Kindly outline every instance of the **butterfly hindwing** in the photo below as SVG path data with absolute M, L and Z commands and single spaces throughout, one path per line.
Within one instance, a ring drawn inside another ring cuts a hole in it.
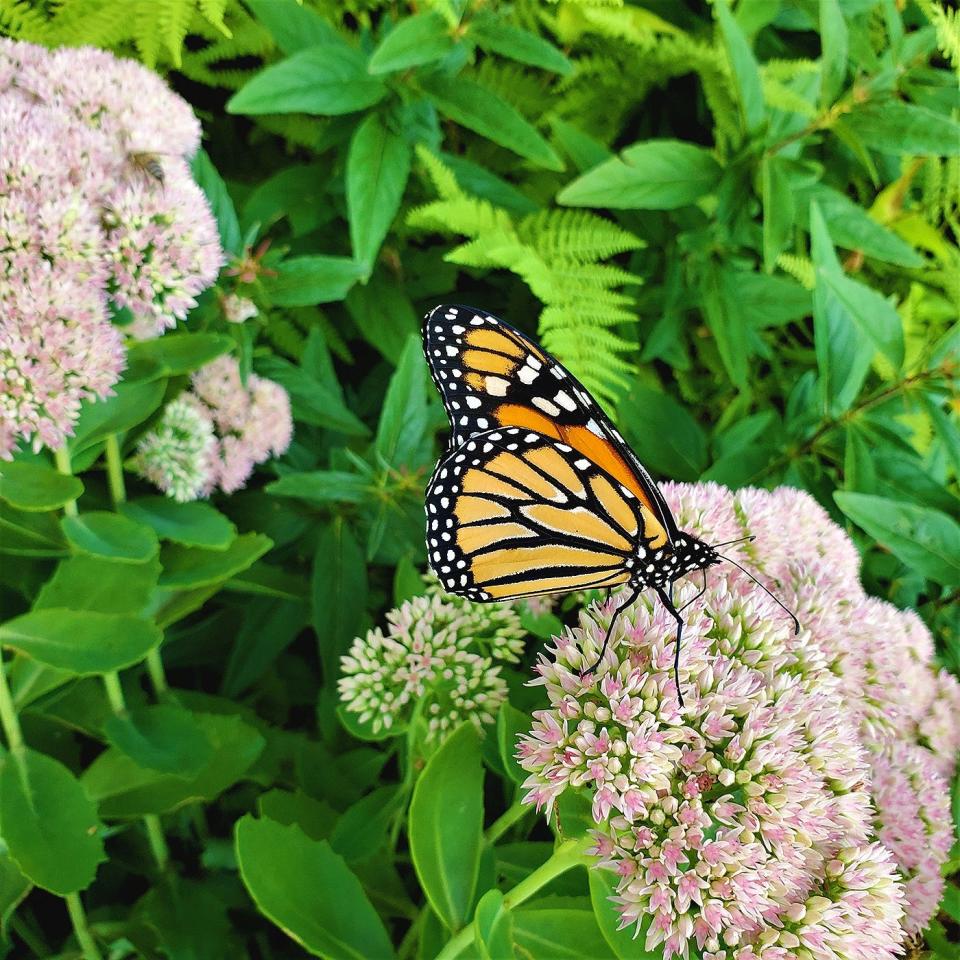
M 520 332 L 490 314 L 466 306 L 442 305 L 432 311 L 424 320 L 424 348 L 433 379 L 441 393 L 451 426 L 450 448 L 457 447 L 484 430 L 514 427 L 543 434 L 573 448 L 631 491 L 641 504 L 648 542 L 656 549 L 669 544 L 676 533 L 676 525 L 659 489 L 590 394 L 573 375 Z
M 646 551 L 645 511 L 629 489 L 570 446 L 533 431 L 512 427 L 480 432 L 456 448 L 439 463 L 427 491 L 427 547 L 431 565 L 446 590 L 476 600 L 502 600 L 625 583 L 637 573 Z

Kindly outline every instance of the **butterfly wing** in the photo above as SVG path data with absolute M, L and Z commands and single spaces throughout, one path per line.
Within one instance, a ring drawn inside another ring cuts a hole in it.
M 570 446 L 536 432 L 516 427 L 482 431 L 449 453 L 438 465 L 427 491 L 427 541 L 430 564 L 447 591 L 475 600 L 502 600 L 620 584 L 634 578 L 646 552 L 645 510 L 628 488 Z
M 629 490 L 642 506 L 647 543 L 654 550 L 671 543 L 678 529 L 657 485 L 586 389 L 562 365 L 514 328 L 493 316 L 467 306 L 440 305 L 425 317 L 423 333 L 425 354 L 434 380 L 441 394 L 451 425 L 450 448 L 457 447 L 482 431 L 499 427 L 515 427 L 539 433 L 572 447 Z

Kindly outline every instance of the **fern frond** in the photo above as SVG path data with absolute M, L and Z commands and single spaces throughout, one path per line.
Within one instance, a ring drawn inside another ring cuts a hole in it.
M 936 29 L 938 47 L 955 68 L 960 71 L 960 10 L 956 9 L 948 10 L 937 0 L 916 0 L 917 5 Z
M 484 269 L 505 267 L 509 268 L 513 260 L 522 250 L 513 231 L 503 230 L 492 230 L 469 242 L 454 248 L 443 258 L 448 262 L 464 266 Z
M 48 19 L 28 0 L 0 0 L 0 34 L 14 38 L 32 41 L 39 40 Z
M 179 67 L 181 62 L 181 51 L 194 10 L 191 0 L 152 0 L 152 5 L 156 11 L 157 25 L 162 39 L 165 44 L 174 66 Z
M 786 82 L 804 74 L 819 74 L 822 68 L 819 62 L 808 59 L 772 59 L 764 62 L 761 68 L 763 74 L 777 80 Z
M 445 201 L 437 201 L 411 210 L 407 217 L 408 225 L 420 228 L 457 233 L 472 237 L 485 232 L 513 229 L 508 214 L 488 201 L 465 196 L 461 198 Z
M 590 262 L 627 251 L 641 248 L 644 244 L 637 237 L 615 224 L 586 210 L 551 210 L 531 214 L 520 221 L 517 227 L 517 233 L 521 240 L 531 244 L 544 257 L 567 257 L 580 262 Z
M 306 343 L 306 338 L 290 319 L 282 314 L 270 314 L 264 329 L 264 334 L 276 350 L 286 355 L 293 360 L 298 361 L 302 359 Z
M 786 253 L 780 253 L 777 258 L 777 265 L 807 289 L 812 290 L 815 285 L 815 270 L 811 260 L 805 257 Z
M 787 112 L 797 113 L 810 118 L 817 116 L 817 108 L 800 94 L 793 90 L 778 79 L 765 73 L 762 77 L 762 88 L 764 100 L 771 107 Z
M 418 144 L 416 148 L 416 156 L 426 169 L 429 178 L 440 199 L 447 200 L 457 199 L 465 196 L 458 183 L 452 171 L 434 154 L 424 144 Z

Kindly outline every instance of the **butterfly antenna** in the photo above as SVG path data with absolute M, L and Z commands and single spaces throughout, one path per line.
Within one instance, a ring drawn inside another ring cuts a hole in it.
M 751 542 L 756 539 L 756 535 L 751 535 L 717 544 L 711 544 L 710 547 L 715 550 L 722 547 L 743 542 Z
M 721 559 L 732 564 L 742 571 L 772 598 L 790 617 L 793 620 L 795 628 L 795 634 L 798 634 L 800 630 L 800 624 L 798 619 L 794 613 L 751 572 L 736 561 L 732 559 L 718 554 Z

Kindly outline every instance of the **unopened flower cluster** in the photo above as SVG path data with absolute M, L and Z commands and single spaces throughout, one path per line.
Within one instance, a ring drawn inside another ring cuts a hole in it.
M 757 572 L 801 621 L 799 636 L 784 611 L 736 567 L 725 563 L 707 570 L 705 592 L 698 599 L 699 575 L 677 584 L 676 606 L 686 607 L 680 673 L 685 706 L 681 709 L 673 674 L 675 620 L 647 595 L 619 616 L 607 654 L 592 675 L 579 673 L 597 657 L 618 598 L 582 612 L 578 627 L 567 630 L 539 660 L 536 683 L 544 686 L 549 702 L 518 746 L 528 801 L 552 815 L 562 794 L 574 790 L 591 801 L 597 861 L 618 876 L 616 903 L 622 922 L 666 958 L 698 955 L 704 960 L 882 960 L 900 955 L 905 938 L 925 928 L 943 892 L 940 873 L 951 839 L 947 784 L 960 744 L 956 680 L 934 670 L 932 639 L 917 616 L 865 596 L 858 581 L 858 551 L 809 495 L 793 490 L 730 492 L 713 484 L 668 485 L 664 492 L 681 525 L 715 544 L 754 534 L 755 542 L 726 548 L 728 555 Z
M 480 728 L 493 723 L 500 704 L 507 699 L 507 685 L 500 672 L 504 662 L 516 662 L 522 649 L 524 632 L 517 612 L 505 604 L 478 604 L 444 597 L 434 588 L 426 595 L 409 600 L 388 614 L 386 631 L 377 628 L 355 639 L 347 655 L 341 658 L 340 698 L 346 710 L 376 735 L 404 728 L 416 715 L 426 724 L 427 740 L 436 742 L 467 718 Z
M 237 359 L 224 355 L 206 365 L 192 376 L 190 389 L 167 405 L 157 425 L 142 438 L 138 445 L 135 463 L 139 472 L 171 497 L 182 502 L 209 496 L 215 489 L 231 494 L 243 487 L 256 465 L 285 452 L 291 442 L 293 425 L 289 396 L 279 384 L 251 373 L 243 383 Z
M 198 293 L 213 282 L 223 261 L 216 225 L 201 191 L 191 179 L 186 159 L 199 147 L 200 127 L 188 105 L 147 68 L 88 47 L 53 50 L 0 38 L 0 315 L 0 458 L 9 459 L 21 441 L 30 441 L 34 449 L 60 447 L 71 434 L 83 400 L 107 397 L 125 365 L 121 328 L 110 322 L 111 313 L 124 314 L 130 321 L 127 331 L 139 336 L 154 336 L 186 316 Z

